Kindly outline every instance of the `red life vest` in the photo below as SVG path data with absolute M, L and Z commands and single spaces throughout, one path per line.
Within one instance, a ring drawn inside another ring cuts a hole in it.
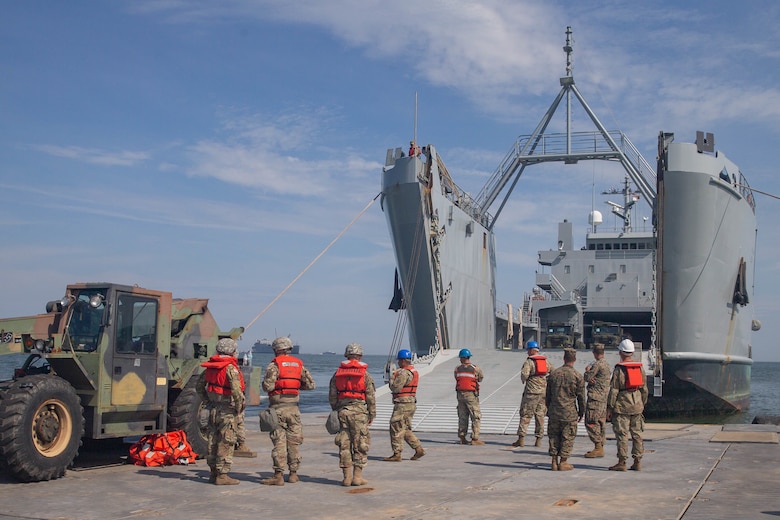
M 535 373 L 530 376 L 542 376 L 547 375 L 548 371 L 548 365 L 546 356 L 540 355 L 534 355 L 528 357 L 533 360 L 535 369 Z
M 232 395 L 230 382 L 227 377 L 227 369 L 228 365 L 232 365 L 236 367 L 239 377 L 241 390 L 244 391 L 245 385 L 243 375 L 238 367 L 237 359 L 231 356 L 225 356 L 217 354 L 211 357 L 208 361 L 201 364 L 201 366 L 206 368 L 205 372 L 206 386 L 207 391 L 223 395 Z
M 625 375 L 625 386 L 622 390 L 634 391 L 644 386 L 645 382 L 642 373 L 642 363 L 633 361 L 618 362 L 617 364 L 623 368 Z
M 477 380 L 476 369 L 473 365 L 464 365 L 462 364 L 455 368 L 456 390 L 461 391 L 470 391 L 479 392 L 479 381 Z
M 418 384 L 419 375 L 417 371 L 411 365 L 398 370 L 409 370 L 412 374 L 412 378 L 410 382 L 396 393 L 393 394 L 394 397 L 412 396 L 416 396 L 416 392 Z
M 279 370 L 279 374 L 275 383 L 275 387 L 269 394 L 269 396 L 277 395 L 281 394 L 286 395 L 298 395 L 301 387 L 301 377 L 303 368 L 303 364 L 301 360 L 293 356 L 287 355 L 279 355 L 272 360 L 277 366 Z
M 368 365 L 355 359 L 351 360 L 342 361 L 335 374 L 335 383 L 338 394 L 338 399 L 358 399 L 365 400 L 366 392 L 365 375 Z

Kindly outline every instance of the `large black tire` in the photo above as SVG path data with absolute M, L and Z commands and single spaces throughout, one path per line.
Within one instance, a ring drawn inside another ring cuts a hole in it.
M 0 459 L 5 470 L 13 477 L 24 482 L 45 481 L 62 477 L 77 455 L 84 432 L 84 420 L 80 400 L 72 386 L 62 378 L 51 375 L 40 374 L 23 377 L 9 385 L 0 396 Z
M 179 394 L 169 406 L 168 417 L 168 431 L 183 430 L 192 448 L 201 459 L 208 454 L 208 412 L 204 403 L 195 390 L 196 378 L 194 378 Z

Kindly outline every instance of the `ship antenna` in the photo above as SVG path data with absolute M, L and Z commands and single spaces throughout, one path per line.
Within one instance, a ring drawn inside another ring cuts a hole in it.
M 414 119 L 414 124 L 413 139 L 416 146 L 417 144 L 417 128 L 418 106 L 418 93 L 416 90 L 415 94 L 415 98 Z
M 566 43 L 563 49 L 566 53 L 566 76 L 571 78 L 572 74 L 572 56 L 573 52 L 572 41 L 571 37 L 572 33 L 571 26 L 567 26 L 566 35 Z

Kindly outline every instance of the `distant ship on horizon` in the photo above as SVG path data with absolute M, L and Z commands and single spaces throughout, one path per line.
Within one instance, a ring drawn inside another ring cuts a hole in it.
M 252 352 L 258 354 L 273 354 L 274 352 L 272 348 L 272 341 L 265 338 L 256 341 L 252 347 Z M 292 348 L 291 354 L 300 354 L 300 345 L 294 343 Z

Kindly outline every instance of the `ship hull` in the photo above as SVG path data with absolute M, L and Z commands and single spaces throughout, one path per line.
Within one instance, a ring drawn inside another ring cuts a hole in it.
M 666 410 L 674 414 L 707 415 L 734 412 L 748 408 L 750 388 L 753 280 L 757 228 L 753 204 L 748 192 L 739 186 L 746 184 L 738 168 L 722 154 L 706 154 L 698 152 L 696 144 L 671 142 L 667 148 L 666 171 L 662 172 L 662 249 L 661 349 L 663 354 L 664 393 L 660 400 L 652 400 L 651 407 L 662 414 Z
M 428 156 L 396 158 L 388 161 L 382 179 L 382 205 L 393 244 L 409 329 L 409 348 L 418 355 L 426 355 L 440 348 L 459 348 L 479 349 L 495 347 L 495 254 L 493 234 L 461 208 L 470 202 L 451 181 L 433 147 L 427 147 Z

